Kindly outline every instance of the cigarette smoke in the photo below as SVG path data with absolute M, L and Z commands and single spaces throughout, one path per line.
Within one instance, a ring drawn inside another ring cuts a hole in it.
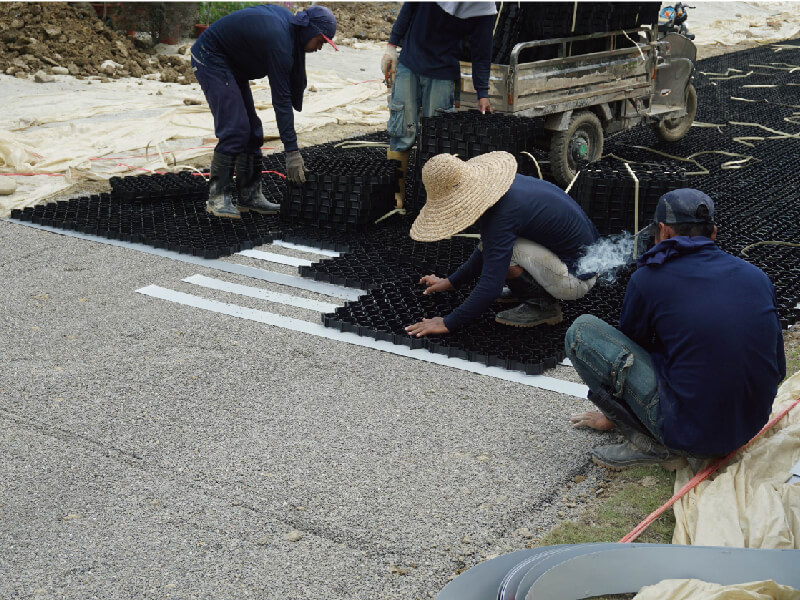
M 598 279 L 611 283 L 616 282 L 616 270 L 634 261 L 633 256 L 635 238 L 631 233 L 624 232 L 620 234 L 601 238 L 594 244 L 586 248 L 585 254 L 577 263 L 577 274 L 592 273 L 598 273 Z

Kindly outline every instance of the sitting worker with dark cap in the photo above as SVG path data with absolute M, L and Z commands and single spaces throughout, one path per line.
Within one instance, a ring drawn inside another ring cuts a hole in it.
M 618 330 L 592 315 L 580 315 L 566 333 L 565 348 L 570 360 L 590 390 L 589 398 L 601 411 L 572 416 L 573 425 L 605 431 L 615 429 L 628 441 L 593 449 L 591 458 L 600 466 L 616 470 L 638 465 L 659 463 L 666 468 L 676 467 L 687 457 L 708 458 L 733 452 L 752 438 L 767 421 L 778 386 L 786 372 L 783 341 L 773 285 L 760 269 L 721 250 L 715 243 L 714 202 L 705 194 L 695 189 L 679 189 L 660 197 L 652 227 L 656 245 L 638 258 L 638 267 L 627 286 Z
M 297 184 L 305 181 L 304 165 L 298 147 L 294 124 L 293 108 L 301 112 L 304 91 L 306 87 L 305 54 L 318 51 L 326 41 L 336 48 L 332 41 L 338 24 L 330 9 L 315 5 L 294 15 L 286 8 L 274 5 L 262 5 L 236 11 L 216 21 L 200 36 L 191 49 L 191 65 L 205 95 L 214 118 L 215 133 L 219 140 L 214 152 L 210 170 L 210 185 L 207 211 L 219 217 L 240 218 L 240 212 L 251 210 L 265 214 L 278 213 L 280 205 L 267 201 L 261 190 L 261 146 L 263 142 L 262 123 L 256 112 L 249 81 L 267 76 L 279 132 L 286 154 L 287 177 Z M 234 168 L 239 197 L 237 204 L 233 204 L 232 191 Z
M 468 299 L 447 316 L 423 320 L 406 328 L 408 333 L 417 337 L 447 333 L 480 317 L 502 293 L 505 282 L 521 302 L 517 307 L 497 314 L 496 321 L 502 324 L 521 327 L 560 323 L 563 319 L 559 300 L 574 300 L 586 294 L 595 283 L 597 276 L 577 277 L 575 267 L 585 248 L 598 240 L 597 230 L 577 203 L 561 189 L 548 182 L 517 174 L 517 164 L 513 155 L 505 152 L 491 152 L 465 162 L 450 154 L 440 154 L 430 159 L 421 170 L 428 200 L 413 224 L 410 234 L 416 241 L 438 241 L 459 233 L 477 221 L 480 229 L 481 243 L 466 262 L 446 280 L 431 274 L 419 280 L 427 286 L 425 294 L 453 289 L 480 277 Z

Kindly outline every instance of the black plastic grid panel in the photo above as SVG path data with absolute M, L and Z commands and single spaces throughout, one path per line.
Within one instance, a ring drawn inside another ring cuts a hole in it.
M 650 221 L 658 193 L 685 186 L 700 188 L 716 200 L 718 232 L 719 247 L 760 267 L 775 284 L 781 321 L 783 328 L 800 321 L 800 248 L 774 244 L 750 245 L 766 241 L 800 243 L 800 178 L 795 163 L 800 151 L 798 138 L 769 139 L 772 134 L 755 127 L 732 125 L 728 122 L 757 123 L 795 136 L 799 133 L 800 73 L 775 63 L 800 64 L 800 45 L 797 50 L 785 50 L 777 55 L 768 47 L 698 61 L 695 79 L 699 106 L 696 121 L 725 125 L 723 129 L 693 127 L 683 140 L 672 144 L 659 141 L 649 127 L 641 126 L 606 139 L 606 151 L 634 162 L 630 165 L 642 182 L 640 224 Z M 564 321 L 556 326 L 543 326 L 527 330 L 507 327 L 494 323 L 495 313 L 508 307 L 497 303 L 476 323 L 441 338 L 412 339 L 404 331 L 405 326 L 420 319 L 446 314 L 459 305 L 472 288 L 468 287 L 453 293 L 424 296 L 417 280 L 428 270 L 386 259 L 394 253 L 387 247 L 380 259 L 373 259 L 369 276 L 359 280 L 357 268 L 346 276 L 350 284 L 369 289 L 368 295 L 323 318 L 327 326 L 408 346 L 535 374 L 563 359 L 563 340 L 566 329 L 579 314 L 591 313 L 616 326 L 627 282 L 633 270 L 630 266 L 619 270 L 613 283 L 602 281 L 582 300 L 562 303 Z M 632 232 L 632 183 L 622 162 L 607 158 L 594 166 L 622 184 L 613 196 L 625 207 L 623 223 L 610 226 L 602 210 L 593 215 L 597 225 L 614 233 L 621 228 Z M 685 175 L 699 169 L 696 165 L 654 154 L 651 149 L 684 158 L 699 152 L 722 151 L 754 157 L 741 169 L 725 169 L 723 164 L 737 158 L 707 153 L 694 159 L 710 171 L 708 175 Z M 439 260 L 434 271 L 439 276 L 449 275 L 459 264 Z M 727 73 L 729 68 L 753 74 L 744 79 L 721 79 L 712 73 Z M 584 178 L 585 191 L 574 190 L 574 197 L 589 196 L 596 190 L 591 175 Z M 749 146 L 733 140 L 734 136 L 761 136 L 766 138 Z M 331 263 L 332 271 L 347 272 L 349 255 Z M 338 277 L 315 266 L 304 269 L 307 276 Z M 422 150 L 410 160 L 415 166 L 409 184 L 419 177 Z M 773 88 L 741 87 L 747 85 L 777 85 Z M 355 262 L 362 266 L 366 258 L 353 256 Z M 752 66 L 760 64 L 784 67 L 775 69 Z M 400 234 L 408 224 L 396 224 Z M 439 136 L 448 128 L 440 127 Z M 414 197 L 412 207 L 420 201 Z
M 277 216 L 264 217 L 247 212 L 241 221 L 220 220 L 203 212 L 207 188 L 204 179 L 183 172 L 175 175 L 130 177 L 112 183 L 112 194 L 87 196 L 12 212 L 14 218 L 213 257 L 224 255 L 277 238 L 345 252 L 344 256 L 300 269 L 303 276 L 369 290 L 362 298 L 323 318 L 326 325 L 383 340 L 533 374 L 544 371 L 563 358 L 563 334 L 577 316 L 588 312 L 616 325 L 631 267 L 619 269 L 615 283 L 599 282 L 583 300 L 563 303 L 564 321 L 560 325 L 521 330 L 495 324 L 495 313 L 509 306 L 496 304 L 476 323 L 441 338 L 411 339 L 402 328 L 421 318 L 447 314 L 470 293 L 469 285 L 455 293 L 424 296 L 417 280 L 429 271 L 445 277 L 464 261 L 477 243 L 473 238 L 455 238 L 433 244 L 418 244 L 407 237 L 414 214 L 394 217 L 358 233 L 280 221 Z M 800 248 L 782 245 L 750 245 L 768 241 L 797 243 L 800 239 L 800 177 L 796 165 L 800 142 L 796 137 L 773 139 L 775 135 L 754 127 L 727 124 L 733 122 L 757 123 L 794 136 L 800 131 L 795 107 L 800 103 L 800 72 L 792 72 L 781 63 L 800 64 L 800 47 L 776 54 L 769 46 L 699 61 L 694 82 L 698 92 L 698 121 L 724 125 L 724 129 L 693 128 L 682 141 L 672 144 L 662 142 L 644 125 L 606 139 L 606 151 L 629 160 L 638 174 L 643 168 L 674 175 L 663 186 L 687 185 L 703 190 L 716 201 L 719 247 L 760 267 L 775 284 L 783 327 L 797 322 L 800 297 Z M 711 154 L 696 157 L 711 173 L 704 176 L 685 176 L 696 166 L 651 153 L 648 148 L 681 157 L 712 150 L 753 156 L 742 169 L 722 169 L 733 157 Z M 280 176 L 265 173 L 262 188 L 269 199 L 279 202 L 285 198 L 287 187 Z M 477 117 L 461 113 L 444 117 L 451 124 L 438 130 L 445 137 Z M 286 172 L 282 153 L 264 156 L 264 169 Z M 420 155 L 412 151 L 408 189 L 419 175 Z M 713 75 L 732 69 L 752 74 L 745 78 L 726 79 Z M 734 136 L 763 136 L 751 147 L 734 140 Z M 363 155 L 385 160 L 385 149 L 362 149 Z M 595 167 L 622 173 L 622 165 L 609 160 Z M 310 164 L 316 152 L 333 144 L 302 150 Z M 385 132 L 366 138 L 386 142 Z M 743 85 L 775 85 L 770 88 L 746 88 Z M 535 146 L 536 123 L 529 128 Z

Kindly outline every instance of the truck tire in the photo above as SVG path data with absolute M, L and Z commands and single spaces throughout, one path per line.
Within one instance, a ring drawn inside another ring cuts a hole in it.
M 579 165 L 582 161 L 589 162 L 599 159 L 602 154 L 603 146 L 603 127 L 597 116 L 591 112 L 586 110 L 574 113 L 568 127 L 565 131 L 553 132 L 550 148 L 550 157 L 552 174 L 558 184 L 565 187 L 570 183 L 579 169 Z
M 696 91 L 693 85 L 689 83 L 686 105 L 686 115 L 680 118 L 674 119 L 664 119 L 651 124 L 651 128 L 659 139 L 666 142 L 675 142 L 681 139 L 689 130 L 695 118 L 697 109 L 697 98 Z

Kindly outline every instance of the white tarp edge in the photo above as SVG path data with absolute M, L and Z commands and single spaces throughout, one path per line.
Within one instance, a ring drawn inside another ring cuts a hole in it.
M 666 580 L 655 585 L 645 587 L 636 595 L 634 600 L 799 600 L 800 592 L 788 586 L 780 585 L 772 581 L 753 582 L 726 586 L 691 579 L 689 580 Z
M 156 170 L 180 170 L 182 164 L 213 152 L 202 140 L 214 135 L 213 119 L 198 84 L 179 86 L 144 80 L 138 85 L 131 79 L 91 84 L 62 76 L 55 88 L 0 75 L 9 83 L 3 96 L 3 113 L 0 117 L 0 173 L 42 173 L 36 176 L 14 176 L 18 189 L 11 196 L 0 196 L 0 217 L 7 216 L 11 209 L 33 205 L 83 180 L 105 180 L 114 175 L 140 174 Z M 375 81 L 358 82 L 345 79 L 333 72 L 308 69 L 309 82 L 302 112 L 295 114 L 295 130 L 300 134 L 331 124 L 375 126 L 384 124 L 388 116 L 385 85 Z M 251 86 L 257 111 L 263 123 L 265 138 L 276 140 L 274 146 L 281 147 L 269 86 L 263 81 Z M 184 105 L 186 98 L 202 102 L 198 105 Z

